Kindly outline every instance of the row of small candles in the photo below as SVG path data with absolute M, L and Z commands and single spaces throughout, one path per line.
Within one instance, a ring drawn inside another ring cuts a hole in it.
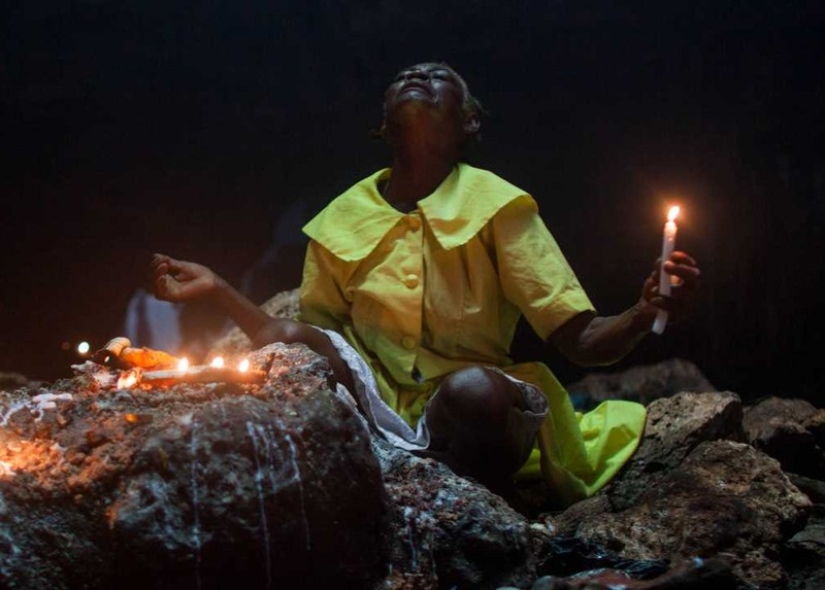
M 228 367 L 222 357 L 215 357 L 209 365 L 202 365 L 190 366 L 187 358 L 180 358 L 177 369 L 171 369 L 144 371 L 133 369 L 122 372 L 116 385 L 120 389 L 130 388 L 138 383 L 148 385 L 171 385 L 179 383 L 262 383 L 266 377 L 266 372 L 250 368 L 250 360 L 243 358 L 236 367 Z
M 115 337 L 93 355 L 92 360 L 99 364 L 115 368 L 121 371 L 116 385 L 120 389 L 130 388 L 138 384 L 151 386 L 158 385 L 173 385 L 177 383 L 260 383 L 264 381 L 268 372 L 251 368 L 249 359 L 244 358 L 239 361 L 236 367 L 228 367 L 223 357 L 215 356 L 209 365 L 190 366 L 187 357 L 180 358 L 165 352 L 144 347 L 133 347 L 131 341 L 125 337 Z

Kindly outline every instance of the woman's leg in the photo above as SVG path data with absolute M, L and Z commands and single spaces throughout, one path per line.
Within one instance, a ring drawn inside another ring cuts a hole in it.
M 472 477 L 495 492 L 505 495 L 512 489 L 512 476 L 526 460 L 533 445 L 532 427 L 523 414 L 526 405 L 519 387 L 500 372 L 482 367 L 474 367 L 456 372 L 446 378 L 425 409 L 427 425 L 431 435 L 430 452 L 425 453 L 449 465 L 458 474 Z

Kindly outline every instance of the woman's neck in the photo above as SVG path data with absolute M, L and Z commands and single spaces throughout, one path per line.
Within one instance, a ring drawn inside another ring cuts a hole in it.
M 405 158 L 396 156 L 393 162 L 391 176 L 383 191 L 384 198 L 393 207 L 403 212 L 408 212 L 415 209 L 418 202 L 433 193 L 455 167 L 456 162 L 442 158 Z

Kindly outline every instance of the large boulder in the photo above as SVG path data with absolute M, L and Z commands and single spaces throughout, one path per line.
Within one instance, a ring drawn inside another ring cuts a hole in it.
M 471 479 L 459 477 L 443 464 L 394 448 L 370 433 L 346 390 L 330 388 L 328 362 L 301 345 L 272 345 L 256 351 L 236 334 L 224 353 L 248 351 L 254 364 L 268 370 L 261 385 L 204 384 L 145 389 L 117 387 L 109 370 L 93 363 L 78 366 L 79 376 L 43 387 L 17 380 L 15 391 L 0 391 L 0 588 L 98 589 L 151 587 L 244 588 L 338 586 L 379 590 L 463 588 L 646 590 L 762 587 L 814 590 L 825 578 L 822 508 L 825 488 L 821 473 L 785 473 L 782 445 L 763 442 L 803 429 L 821 449 L 822 412 L 787 403 L 793 428 L 765 426 L 779 411 L 747 409 L 735 393 L 686 391 L 657 397 L 649 405 L 645 435 L 634 457 L 603 491 L 558 513 L 540 504 L 548 491 L 542 488 L 518 511 Z M 283 296 L 281 311 L 288 314 L 290 298 Z M 654 369 L 648 374 L 664 374 L 672 369 Z
M 256 365 L 271 365 L 264 385 L 181 385 L 160 389 L 118 389 L 99 366 L 72 380 L 58 383 L 48 391 L 0 393 L 0 587 L 33 589 L 185 587 L 203 588 L 296 586 L 339 583 L 351 587 L 368 587 L 384 573 L 388 507 L 379 466 L 370 449 L 370 436 L 350 399 L 327 388 L 328 365 L 305 347 L 276 345 L 259 350 L 252 360 Z

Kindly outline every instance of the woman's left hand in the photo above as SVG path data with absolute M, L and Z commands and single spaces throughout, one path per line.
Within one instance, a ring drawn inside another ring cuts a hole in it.
M 677 278 L 677 281 L 672 281 L 671 294 L 664 296 L 659 293 L 659 277 L 661 260 L 657 260 L 656 267 L 646 280 L 642 292 L 643 300 L 656 307 L 668 312 L 669 322 L 676 322 L 688 316 L 692 307 L 695 303 L 700 284 L 701 272 L 694 258 L 682 251 L 674 251 L 664 264 L 663 268 L 665 273 Z

